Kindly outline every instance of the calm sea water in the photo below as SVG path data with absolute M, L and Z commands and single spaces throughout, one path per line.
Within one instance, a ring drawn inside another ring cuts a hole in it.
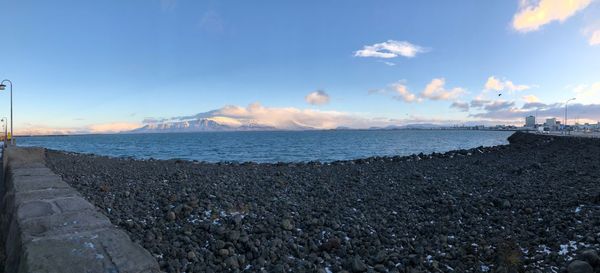
M 512 132 L 500 131 L 415 130 L 339 130 L 341 131 L 261 132 L 217 132 L 150 134 L 125 134 L 25 137 L 19 137 L 16 142 L 21 146 L 39 146 L 53 149 L 120 157 L 167 159 L 177 158 L 212 162 L 225 161 L 285 162 L 298 161 L 328 161 L 352 159 L 374 156 L 384 156 L 407 155 L 418 153 L 446 152 L 450 150 L 507 144 L 507 138 Z

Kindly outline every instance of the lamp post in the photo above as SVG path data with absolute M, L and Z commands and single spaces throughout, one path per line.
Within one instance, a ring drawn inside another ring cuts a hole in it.
M 10 84 L 10 119 L 11 126 L 10 130 L 11 134 L 11 143 L 13 143 L 14 136 L 13 131 L 13 119 L 12 94 L 13 84 L 10 80 L 6 79 L 1 82 L 0 83 L 0 91 L 5 90 L 6 88 L 5 82 L 11 83 Z
M 568 121 L 567 116 L 568 102 L 575 100 L 577 98 L 572 98 L 568 100 L 565 103 L 565 113 L 564 126 L 566 132 L 567 128 L 567 126 L 566 128 Z

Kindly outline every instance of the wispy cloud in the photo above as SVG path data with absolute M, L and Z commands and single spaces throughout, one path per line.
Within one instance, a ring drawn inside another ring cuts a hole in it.
M 447 89 L 445 87 L 445 78 L 435 78 L 427 85 L 420 95 L 422 98 L 426 98 L 432 100 L 451 100 L 455 99 L 462 94 L 465 93 L 465 89 L 458 87 Z
M 205 31 L 209 32 L 218 33 L 222 33 L 225 29 L 225 25 L 222 18 L 221 17 L 216 11 L 212 10 L 205 12 L 202 16 L 199 23 L 199 28 Z
M 468 112 L 470 108 L 469 104 L 468 102 L 456 101 L 452 103 L 450 107 L 458 109 L 463 112 Z
M 507 109 L 509 109 L 515 106 L 515 102 L 511 101 L 507 101 L 499 100 L 498 101 L 494 101 L 487 104 L 485 104 L 483 108 L 487 111 L 488 111 L 492 112 Z
M 512 81 L 504 79 L 500 79 L 495 76 L 489 76 L 484 86 L 484 89 L 487 90 L 499 91 L 506 90 L 511 92 L 527 90 L 532 88 L 533 87 L 529 85 L 519 84 L 514 84 Z
M 177 4 L 177 0 L 160 0 L 160 4 L 162 11 L 168 11 L 174 9 Z
M 515 30 L 522 32 L 536 31 L 542 26 L 551 22 L 556 21 L 562 22 L 579 11 L 585 9 L 593 0 L 540 0 L 536 1 L 528 0 L 521 0 L 519 9 L 515 15 L 514 14 L 512 25 Z
M 518 121 L 529 115 L 536 115 L 541 118 L 556 117 L 562 117 L 564 114 L 564 103 L 545 104 L 540 102 L 536 103 L 526 104 L 519 108 L 514 106 L 508 107 L 501 107 L 497 109 L 490 109 L 484 112 L 471 115 L 473 117 L 478 118 L 482 118 L 501 121 L 512 120 Z M 578 119 L 582 122 L 586 122 L 595 123 L 600 121 L 600 104 L 583 104 L 576 103 L 572 104 L 569 104 L 569 116 Z
M 479 98 L 475 98 L 477 99 L 473 99 L 470 103 L 470 106 L 473 108 L 482 108 L 487 104 L 491 102 L 490 100 L 481 99 Z
M 92 133 L 113 133 L 127 131 L 135 129 L 141 127 L 140 123 L 120 122 L 115 122 L 113 123 L 109 123 L 97 124 L 91 125 L 86 128 L 86 130 Z
M 588 37 L 588 42 L 590 46 L 595 46 L 600 45 L 600 23 L 597 22 L 597 23 L 588 27 L 583 30 L 583 34 Z
M 323 105 L 329 103 L 330 99 L 330 97 L 325 91 L 321 90 L 317 90 L 308 94 L 305 98 L 305 100 L 308 104 L 315 105 Z
M 600 45 L 600 29 L 593 31 L 591 35 L 590 36 L 589 40 L 589 44 L 593 46 L 598 45 Z
M 362 50 L 355 51 L 354 56 L 359 57 L 369 57 L 382 58 L 386 59 L 395 58 L 401 56 L 409 58 L 415 57 L 418 53 L 422 53 L 427 51 L 426 49 L 420 46 L 411 43 L 406 41 L 402 41 L 388 40 L 388 41 L 371 45 L 365 45 Z
M 572 91 L 575 95 L 578 101 L 586 103 L 600 103 L 600 81 L 589 84 L 581 84 L 574 87 L 573 87 Z
M 26 124 L 21 128 L 17 128 L 16 135 L 53 135 L 76 134 L 103 133 L 117 133 L 121 132 L 128 131 L 138 128 L 143 125 L 141 123 L 119 122 L 110 123 L 94 124 L 90 125 L 81 127 L 49 127 L 44 125 L 36 124 Z
M 396 64 L 397 63 L 386 61 L 380 61 L 383 63 L 387 65 L 388 66 L 395 66 Z

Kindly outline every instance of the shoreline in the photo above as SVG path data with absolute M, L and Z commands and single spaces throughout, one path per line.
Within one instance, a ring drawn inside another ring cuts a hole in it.
M 325 163 L 317 162 L 295 163 L 202 163 L 180 160 L 137 160 L 51 151 L 47 152 L 47 165 L 104 212 L 113 222 L 129 232 L 132 238 L 152 253 L 165 272 L 280 272 L 284 271 L 353 272 L 377 271 L 382 272 L 509 272 L 535 269 L 556 271 L 567 266 L 571 259 L 577 259 L 583 249 L 600 249 L 600 176 L 600 140 L 588 138 L 566 138 L 534 134 L 516 133 L 509 138 L 510 144 L 430 154 L 395 157 L 374 157 Z

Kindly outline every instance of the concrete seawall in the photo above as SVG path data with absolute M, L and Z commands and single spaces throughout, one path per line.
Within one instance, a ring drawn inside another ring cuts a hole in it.
M 54 272 L 58 273 L 79 272 L 133 273 L 160 272 L 157 262 L 146 250 L 131 241 L 128 235 L 110 223 L 108 219 L 58 176 L 45 166 L 45 150 L 41 148 L 23 148 L 14 146 L 5 148 L 3 157 L 4 179 L 0 186 L 1 201 L 0 206 L 0 225 L 6 253 L 5 272 Z

